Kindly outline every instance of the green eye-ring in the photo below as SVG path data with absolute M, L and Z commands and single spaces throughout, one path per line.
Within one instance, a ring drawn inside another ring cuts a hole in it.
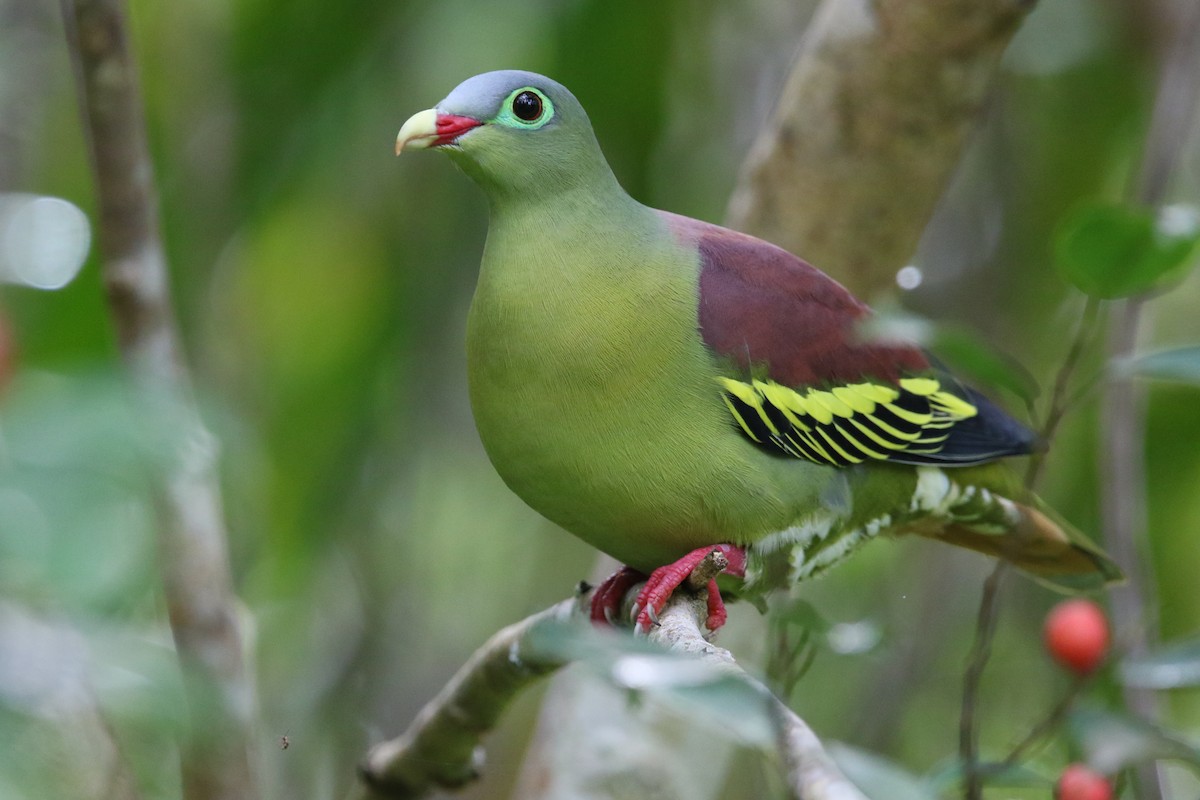
M 495 121 L 513 127 L 532 130 L 540 128 L 550 121 L 554 115 L 554 107 L 552 102 L 544 93 L 533 87 L 523 87 L 512 92 L 505 100 L 500 109 Z

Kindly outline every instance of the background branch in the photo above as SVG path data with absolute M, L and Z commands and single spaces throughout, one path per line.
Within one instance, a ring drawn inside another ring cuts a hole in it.
M 21 80 L 0 81 L 0 191 L 12 191 L 25 183 L 32 149 L 33 123 L 44 110 L 46 103 L 46 86 L 53 74 L 51 66 L 58 38 L 55 28 L 54 7 L 49 3 L 26 2 L 22 0 L 0 0 L 0 70 L 11 60 L 23 65 Z
M 726 215 L 729 224 L 789 249 L 831 274 L 865 298 L 893 284 L 896 271 L 908 262 L 959 159 L 997 70 L 1001 54 L 1033 2 L 1017 0 L 827 0 L 817 12 L 773 116 L 746 159 Z
M 1103 393 L 1100 436 L 1102 527 L 1105 546 L 1126 575 L 1128 581 L 1110 592 L 1115 629 L 1129 655 L 1144 653 L 1156 637 L 1154 580 L 1140 547 L 1146 539 L 1145 423 L 1143 391 L 1132 379 L 1113 374 Z M 1152 207 L 1162 203 L 1197 108 L 1197 86 L 1200 82 L 1200 5 L 1188 2 L 1179 3 L 1165 2 L 1162 6 L 1165 39 L 1158 91 L 1134 195 L 1135 202 Z M 1115 306 L 1108 338 L 1108 361 L 1113 364 L 1135 353 L 1143 318 L 1145 298 L 1134 297 Z M 1140 716 L 1151 719 L 1158 717 L 1158 702 L 1153 690 L 1126 685 L 1123 690 L 1127 707 Z M 1135 771 L 1135 795 L 1143 800 L 1162 796 L 1162 782 L 1155 765 L 1146 765 Z
M 190 800 L 220 800 L 256 797 L 249 746 L 256 694 L 244 662 L 243 641 L 229 567 L 222 508 L 215 474 L 216 444 L 199 419 L 175 326 L 165 256 L 159 232 L 152 164 L 147 149 L 138 80 L 122 3 L 117 0 L 63 0 L 63 11 L 94 174 L 100 216 L 98 228 L 104 286 L 122 357 L 137 390 L 142 413 L 170 450 L 170 464 L 156 490 L 156 502 L 163 587 L 173 636 L 190 696 L 193 728 L 183 756 L 184 796 Z

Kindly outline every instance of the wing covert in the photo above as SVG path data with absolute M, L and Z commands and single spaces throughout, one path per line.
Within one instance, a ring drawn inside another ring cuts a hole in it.
M 767 452 L 833 466 L 848 466 L 875 461 L 952 466 L 978 464 L 1004 456 L 1032 452 L 1037 437 L 981 395 L 961 385 L 947 373 L 934 367 L 920 347 L 862 340 L 858 329 L 871 310 L 833 279 L 787 251 L 753 237 L 699 221 L 663 212 L 667 223 L 679 240 L 696 248 L 700 261 L 698 322 L 703 342 L 728 367 L 716 386 L 741 434 Z

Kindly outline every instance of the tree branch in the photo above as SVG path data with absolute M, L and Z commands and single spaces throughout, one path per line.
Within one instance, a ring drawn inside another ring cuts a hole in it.
M 563 666 L 562 660 L 547 657 L 529 645 L 530 635 L 547 622 L 563 622 L 578 611 L 580 598 L 568 599 L 497 632 L 458 670 L 443 689 L 423 708 L 403 735 L 373 747 L 360 766 L 360 775 L 375 797 L 420 798 L 436 787 L 456 789 L 478 779 L 483 763 L 482 735 L 490 731 L 512 698 L 539 678 Z
M 175 325 L 158 216 L 136 68 L 121 0 L 63 0 L 63 11 L 100 208 L 99 233 L 103 277 L 119 347 L 147 421 L 161 436 L 170 459 L 155 493 L 164 590 L 171 628 L 190 695 L 193 729 L 183 757 L 184 793 L 189 800 L 229 800 L 256 797 L 249 746 L 256 695 L 245 665 L 237 602 L 233 593 L 220 497 L 215 474 L 217 446 L 199 418 Z
M 404 735 L 372 747 L 360 769 L 369 797 L 414 800 L 439 787 L 454 790 L 478 778 L 483 761 L 480 741 L 512 699 L 539 678 L 564 666 L 564 661 L 531 645 L 540 626 L 570 619 L 585 620 L 586 595 L 561 602 L 499 632 L 472 655 L 441 692 L 422 709 Z M 706 591 L 677 590 L 647 638 L 652 642 L 745 681 L 766 699 L 777 732 L 779 752 L 792 796 L 798 800 L 864 800 L 863 796 L 840 772 L 811 729 L 764 686 L 743 671 L 729 651 L 705 640 L 703 624 L 707 617 Z M 690 577 L 703 588 L 720 565 L 717 559 L 700 563 Z M 606 762 L 599 770 L 612 770 L 614 765 Z M 640 587 L 634 587 L 629 594 L 630 601 Z M 585 782 L 600 787 L 602 780 Z
M 908 262 L 956 164 L 995 74 L 1003 50 L 1033 3 L 1028 0 L 826 0 L 817 12 L 773 116 L 747 158 L 727 212 L 728 223 L 797 253 L 831 274 L 856 293 L 867 297 L 893 284 L 896 271 Z
M 648 639 L 663 645 L 673 652 L 687 653 L 710 665 L 727 671 L 757 688 L 766 697 L 777 734 L 779 755 L 782 761 L 789 793 L 796 800 L 866 800 L 859 790 L 843 775 L 810 727 L 793 711 L 764 685 L 750 676 L 739 666 L 731 653 L 705 639 L 703 626 L 708 614 L 706 599 L 702 592 L 675 596 L 659 618 L 659 624 L 651 633 Z M 699 586 L 706 586 L 708 579 L 701 578 L 696 580 Z M 704 561 L 693 575 L 704 567 Z

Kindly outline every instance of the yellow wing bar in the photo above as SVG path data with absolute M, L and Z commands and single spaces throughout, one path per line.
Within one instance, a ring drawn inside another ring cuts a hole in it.
M 742 432 L 754 442 L 815 463 L 842 466 L 877 460 L 895 459 L 903 454 L 928 455 L 941 451 L 954 424 L 978 414 L 976 406 L 942 388 L 938 379 L 927 377 L 904 378 L 895 386 L 866 382 L 799 391 L 771 381 L 752 380 L 748 382 L 723 377 L 718 379 L 723 391 L 723 399 Z

